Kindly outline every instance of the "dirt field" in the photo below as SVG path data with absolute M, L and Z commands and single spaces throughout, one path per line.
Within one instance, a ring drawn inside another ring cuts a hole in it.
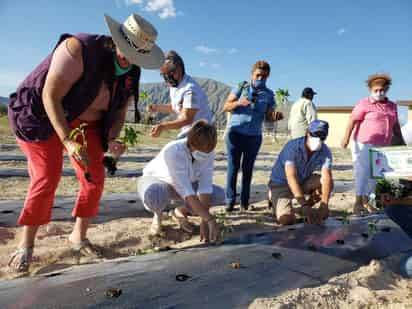
M 257 299 L 250 307 L 255 308 L 358 308 L 406 308 L 411 306 L 411 283 L 392 273 L 387 262 L 374 262 L 370 265 L 363 267 L 353 273 L 334 278 L 326 285 L 309 289 L 288 292 L 274 299 Z M 197 227 L 193 236 L 181 231 L 169 217 L 165 221 L 165 233 L 163 237 L 152 238 L 147 235 L 151 220 L 149 213 L 143 216 L 108 220 L 102 223 L 93 225 L 89 231 L 89 239 L 100 248 L 105 259 L 135 255 L 148 254 L 166 247 L 180 248 L 199 243 L 199 231 Z M 274 222 L 270 211 L 267 207 L 266 186 L 275 157 L 284 142 L 274 143 L 272 137 L 266 137 L 260 152 L 262 157 L 257 160 L 253 180 L 251 201 L 254 209 L 243 213 L 236 212 L 226 216 L 222 206 L 216 207 L 213 211 L 224 228 L 226 235 L 234 236 L 249 233 L 273 230 L 279 227 Z M 74 256 L 68 245 L 67 239 L 72 227 L 72 222 L 65 220 L 51 223 L 40 228 L 35 250 L 35 259 L 31 267 L 30 276 L 85 263 L 100 262 L 89 258 Z M 17 276 L 9 272 L 6 265 L 9 255 L 16 249 L 20 227 L 2 227 L 0 222 L 0 279 L 11 279 Z M 18 200 L 22 204 L 29 182 L 28 178 L 22 177 L 0 178 L 0 200 Z M 349 152 L 336 149 L 334 153 L 334 179 L 341 184 L 352 182 L 352 170 Z M 354 196 L 352 191 L 338 185 L 330 201 L 331 215 L 341 215 L 350 211 Z M 104 194 L 119 193 L 135 193 L 137 177 L 108 177 L 106 181 Z M 144 155 L 153 157 L 169 137 L 154 141 L 145 135 L 141 140 L 137 154 L 131 151 L 128 156 Z M 78 187 L 76 177 L 64 176 L 61 180 L 56 197 L 75 197 Z M 221 160 L 216 162 L 215 184 L 225 186 L 226 162 Z M 24 169 L 27 164 L 23 161 L 0 161 L 0 170 L 13 168 Z M 120 169 L 132 171 L 141 169 L 145 163 L 124 162 L 119 165 Z M 3 127 L 0 131 L 2 144 L 13 144 L 13 138 L 4 126 L 3 118 Z M 224 140 L 220 137 L 217 153 L 224 154 Z M 1 151 L 1 154 L 22 155 L 18 150 Z M 390 283 L 383 285 L 376 285 L 381 279 L 385 282 L 390 279 Z M 191 221 L 197 226 L 199 222 L 198 218 L 192 217 Z M 70 163 L 66 162 L 64 168 L 70 168 Z

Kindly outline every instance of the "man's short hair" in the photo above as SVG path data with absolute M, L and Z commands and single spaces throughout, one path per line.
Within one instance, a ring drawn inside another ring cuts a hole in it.
M 176 70 L 177 67 L 180 67 L 184 76 L 185 72 L 185 66 L 183 60 L 179 54 L 175 51 L 173 50 L 169 50 L 165 55 L 165 60 L 164 64 L 161 68 L 161 72 L 168 72 Z
M 255 70 L 260 69 L 266 72 L 267 72 L 268 76 L 270 73 L 270 66 L 268 62 L 264 61 L 257 61 L 252 67 L 252 72 L 251 70 L 252 74 Z
M 204 120 L 202 119 L 195 122 L 192 127 L 188 132 L 187 139 L 189 144 L 197 149 L 197 150 L 204 149 L 211 151 L 216 147 L 217 141 L 217 131 L 214 125 L 209 124 Z

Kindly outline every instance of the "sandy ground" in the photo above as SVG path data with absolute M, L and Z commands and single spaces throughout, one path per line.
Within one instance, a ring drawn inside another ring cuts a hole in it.
M 287 292 L 275 298 L 270 298 L 256 299 L 248 308 L 253 309 L 273 308 L 282 309 L 327 308 L 333 309 L 366 308 L 412 308 L 412 280 L 408 280 L 401 277 L 391 270 L 397 267 L 400 257 L 396 256 L 385 259 L 380 261 L 372 260 L 369 265 L 361 267 L 356 271 L 335 277 L 329 280 L 327 284 L 312 288 L 299 289 Z
M 317 307 L 332 308 L 405 308 L 412 306 L 410 299 L 411 282 L 400 278 L 389 270 L 386 262 L 374 262 L 352 273 L 331 279 L 328 284 L 315 288 L 291 291 L 274 299 L 256 299 L 251 308 L 313 308 Z M 148 231 L 151 221 L 150 213 L 136 217 L 109 219 L 102 223 L 92 225 L 88 234 L 89 239 L 100 249 L 105 259 L 146 254 L 164 249 L 185 247 L 199 243 L 199 228 L 191 235 L 181 231 L 169 217 L 164 220 L 165 232 L 163 237 L 148 237 Z M 274 160 L 264 159 L 256 161 L 256 166 L 261 168 L 254 173 L 251 201 L 254 209 L 243 213 L 236 212 L 226 216 L 222 206 L 213 209 L 222 225 L 226 236 L 233 236 L 276 229 L 277 225 L 273 220 L 270 211 L 267 207 L 266 186 Z M 69 220 L 52 222 L 40 228 L 36 242 L 34 257 L 29 276 L 65 268 L 80 264 L 100 262 L 91 258 L 73 254 L 66 240 L 74 223 Z M 0 279 L 11 279 L 17 277 L 7 269 L 7 260 L 16 247 L 21 228 L 17 227 L 2 227 L 0 222 Z M 29 183 L 28 179 L 14 177 L 0 179 L 1 200 L 23 200 Z M 331 199 L 330 206 L 333 215 L 341 215 L 350 211 L 354 196 L 352 191 L 345 186 L 338 186 Z M 351 162 L 347 152 L 338 151 L 335 152 L 335 165 L 334 178 L 342 183 L 352 181 Z M 135 192 L 137 178 L 127 178 L 114 177 L 107 178 L 104 194 L 127 192 Z M 73 197 L 78 187 L 76 179 L 72 177 L 62 177 L 57 193 L 57 197 Z M 214 183 L 224 187 L 226 162 L 220 161 L 216 163 L 217 170 L 214 176 Z M 0 169 L 12 168 L 25 168 L 25 162 L 0 162 Z M 124 162 L 119 167 L 127 170 L 142 168 L 144 163 Z M 268 146 L 268 141 L 260 151 L 275 155 L 277 151 Z M 200 219 L 192 217 L 191 221 L 197 227 Z M 16 151 L 7 154 L 20 152 Z

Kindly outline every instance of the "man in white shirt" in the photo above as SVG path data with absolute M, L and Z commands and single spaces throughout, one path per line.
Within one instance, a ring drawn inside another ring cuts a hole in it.
M 204 119 L 210 124 L 212 120 L 212 115 L 209 107 L 207 95 L 193 78 L 186 74 L 183 59 L 174 51 L 169 51 L 165 56 L 165 61 L 163 65 L 160 69 L 160 72 L 170 90 L 169 89 L 171 102 L 168 104 L 149 104 L 147 108 L 149 112 L 172 113 L 177 113 L 177 120 L 165 121 L 153 127 L 151 133 L 151 137 L 158 137 L 164 130 L 181 129 L 178 138 L 184 138 L 195 120 Z
M 182 200 L 186 203 L 184 207 L 179 207 L 172 211 L 172 216 L 179 224 L 182 229 L 188 232 L 192 231 L 191 226 L 186 217 L 192 213 L 199 215 L 202 219 L 201 226 L 201 240 L 210 241 L 218 241 L 220 236 L 220 230 L 213 216 L 208 212 L 211 205 L 224 204 L 225 196 L 223 189 L 212 184 L 213 174 L 214 151 L 217 141 L 217 133 L 215 127 L 202 120 L 194 123 L 192 128 L 188 132 L 187 138 L 181 139 L 168 143 L 153 160 L 149 162 L 143 170 L 143 175 L 138 182 L 138 192 L 145 208 L 154 214 L 153 222 L 150 231 L 153 236 L 161 233 L 161 225 L 162 211 L 167 207 L 171 200 Z
M 312 101 L 314 97 L 317 93 L 310 87 L 305 87 L 302 92 L 302 97 L 293 104 L 290 111 L 289 115 L 288 128 L 291 135 L 291 139 L 293 139 L 305 136 L 310 123 L 317 119 L 317 112 L 315 106 Z

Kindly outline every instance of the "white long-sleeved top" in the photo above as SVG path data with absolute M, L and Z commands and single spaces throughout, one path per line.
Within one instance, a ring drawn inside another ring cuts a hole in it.
M 198 182 L 198 194 L 211 194 L 213 189 L 214 152 L 211 152 L 209 157 L 205 160 L 200 162 L 193 159 L 187 144 L 187 139 L 182 139 L 168 143 L 158 154 L 158 155 L 147 164 L 143 170 L 143 176 L 152 176 L 170 184 L 183 199 L 196 194 L 191 183 Z

